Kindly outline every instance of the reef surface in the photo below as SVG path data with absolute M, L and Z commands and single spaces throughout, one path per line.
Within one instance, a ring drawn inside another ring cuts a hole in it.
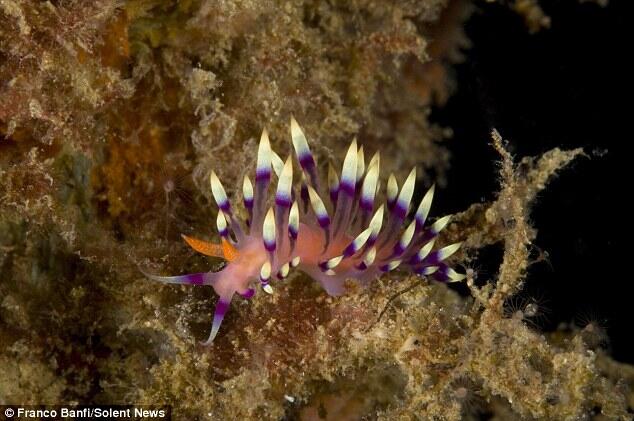
M 616 362 L 598 345 L 602 335 L 594 326 L 544 334 L 531 321 L 540 310 L 534 302 L 513 305 L 531 263 L 530 246 L 536 232 L 530 221 L 531 205 L 550 179 L 584 151 L 555 149 L 536 157 L 513 158 L 495 130 L 490 143 L 499 155 L 500 185 L 495 201 L 474 204 L 455 216 L 439 241 L 445 244 L 464 240 L 463 249 L 451 261 L 467 273 L 467 294 L 396 271 L 363 290 L 351 285 L 349 294 L 333 299 L 300 272 L 275 288 L 275 295 L 257 294 L 253 301 L 236 300 L 212 348 L 201 347 L 216 299 L 211 289 L 160 285 L 147 280 L 137 268 L 146 264 L 167 275 L 219 267 L 220 261 L 197 256 L 181 241 L 180 233 L 205 232 L 211 240 L 216 209 L 207 183 L 211 169 L 217 172 L 232 199 L 239 199 L 244 174 L 254 169 L 258 135 L 266 125 L 274 148 L 284 157 L 291 151 L 288 122 L 291 114 L 300 120 L 322 167 L 331 161 L 339 165 L 351 138 L 356 136 L 367 152 L 381 151 L 383 175 L 393 171 L 401 181 L 415 164 L 422 184 L 443 186 L 449 163 L 451 131 L 430 121 L 430 106 L 442 106 L 456 88 L 449 71 L 469 43 L 461 28 L 473 9 L 467 1 L 426 0 L 366 1 L 187 1 L 115 0 L 52 2 L 0 0 L 0 329 L 0 403 L 169 404 L 175 419 L 385 419 L 475 419 L 486 413 L 493 419 L 632 419 L 634 367 Z M 510 6 L 525 17 L 530 32 L 546 28 L 550 23 L 535 1 L 514 1 Z M 503 248 L 502 262 L 496 274 L 477 273 L 478 251 L 494 244 Z

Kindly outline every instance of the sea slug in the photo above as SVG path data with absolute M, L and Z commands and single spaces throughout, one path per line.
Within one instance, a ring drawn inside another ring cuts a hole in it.
M 274 277 L 281 280 L 287 277 L 291 268 L 297 268 L 319 282 L 330 296 L 337 296 L 345 292 L 344 284 L 347 279 L 354 279 L 364 286 L 384 273 L 399 268 L 424 276 L 430 275 L 440 282 L 458 281 L 465 278 L 442 262 L 460 248 L 460 242 L 434 250 L 435 237 L 449 222 L 450 216 L 443 217 L 426 227 L 434 191 L 434 185 L 425 194 L 410 222 L 401 230 L 407 219 L 414 190 L 416 172 L 413 168 L 400 190 L 393 174 L 389 176 L 386 194 L 387 202 L 374 210 L 375 197 L 378 191 L 380 156 L 377 152 L 366 167 L 363 149 L 353 140 L 345 157 L 340 180 L 333 168 L 329 167 L 327 194 L 322 190 L 315 163 L 304 134 L 295 119 L 291 117 L 291 134 L 293 146 L 302 171 L 298 192 L 293 187 L 293 162 L 291 156 L 284 162 L 271 148 L 266 128 L 262 133 L 258 149 L 255 184 L 246 176 L 243 183 L 243 198 L 248 217 L 244 224 L 239 221 L 215 172 L 210 175 L 211 190 L 218 207 L 217 226 L 221 239 L 220 245 L 185 236 L 184 240 L 195 250 L 203 254 L 227 259 L 227 264 L 220 272 L 206 272 L 175 276 L 158 276 L 146 273 L 149 278 L 160 282 L 212 286 L 219 296 L 209 337 L 203 345 L 210 345 L 217 334 L 235 292 L 247 299 L 253 297 L 257 282 L 266 293 L 274 293 L 270 283 Z M 277 175 L 277 187 L 274 202 L 270 207 L 268 201 L 272 170 Z

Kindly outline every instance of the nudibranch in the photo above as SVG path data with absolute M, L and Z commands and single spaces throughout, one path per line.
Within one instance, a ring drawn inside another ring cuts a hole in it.
M 275 278 L 283 280 L 294 267 L 319 282 L 329 295 L 336 296 L 345 292 L 344 282 L 352 278 L 364 286 L 384 273 L 399 268 L 443 282 L 461 281 L 464 277 L 443 262 L 460 248 L 460 242 L 435 250 L 434 243 L 440 231 L 448 224 L 450 217 L 445 216 L 426 226 L 434 192 L 434 185 L 427 191 L 407 226 L 401 230 L 407 220 L 415 184 L 416 172 L 413 168 L 399 191 L 397 180 L 393 174 L 389 176 L 386 192 L 387 202 L 375 209 L 374 202 L 379 189 L 380 156 L 377 152 L 366 167 L 363 148 L 353 139 L 345 157 L 340 180 L 333 168 L 329 167 L 327 192 L 321 188 L 315 160 L 309 148 L 306 137 L 295 119 L 291 117 L 291 139 L 301 170 L 301 181 L 296 191 L 293 186 L 293 161 L 290 156 L 284 162 L 271 148 L 266 128 L 262 133 L 257 154 L 255 185 L 246 175 L 243 182 L 243 198 L 248 218 L 243 225 L 236 215 L 223 186 L 213 170 L 210 176 L 212 194 L 219 208 L 216 223 L 222 243 L 216 244 L 185 236 L 186 243 L 199 253 L 226 259 L 227 264 L 221 271 L 197 273 L 177 276 L 160 276 L 145 274 L 151 279 L 165 283 L 212 286 L 219 297 L 215 310 L 210 335 L 204 345 L 210 345 L 216 336 L 235 292 L 247 299 L 253 297 L 257 283 L 266 293 L 274 293 L 270 283 Z M 277 186 L 273 204 L 268 204 L 268 193 L 273 171 L 277 177 Z

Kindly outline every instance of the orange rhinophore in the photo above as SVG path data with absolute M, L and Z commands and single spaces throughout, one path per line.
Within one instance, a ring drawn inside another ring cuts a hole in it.
M 183 235 L 182 237 L 188 245 L 196 251 L 202 254 L 213 257 L 218 257 L 222 258 L 226 256 L 223 246 Z
M 221 246 L 224 257 L 228 262 L 232 262 L 233 261 L 239 256 L 239 252 L 238 251 L 229 241 L 224 238 L 220 241 L 222 241 L 222 246 Z
M 207 256 L 223 258 L 229 262 L 234 261 L 239 255 L 238 251 L 230 242 L 223 238 L 221 245 L 214 243 L 208 242 L 184 235 L 181 235 L 185 242 L 196 251 Z

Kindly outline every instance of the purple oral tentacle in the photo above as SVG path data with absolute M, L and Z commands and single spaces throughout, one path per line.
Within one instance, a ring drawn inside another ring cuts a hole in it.
M 156 281 L 163 283 L 177 284 L 196 285 L 210 285 L 213 273 L 204 272 L 200 273 L 195 273 L 183 275 L 173 276 L 159 276 L 155 275 L 142 271 L 145 276 Z
M 234 292 L 230 292 L 232 293 L 220 296 L 215 308 L 211 331 L 207 340 L 201 344 L 204 346 L 210 346 L 218 333 L 223 320 L 230 306 L 231 300 Z

